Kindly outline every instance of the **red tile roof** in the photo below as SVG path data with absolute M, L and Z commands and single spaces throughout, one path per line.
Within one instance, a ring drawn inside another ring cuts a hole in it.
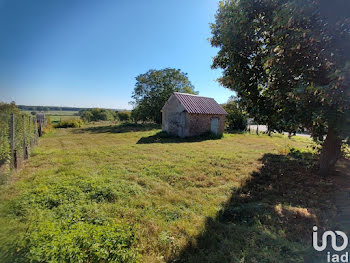
M 188 113 L 207 114 L 212 114 L 227 115 L 227 112 L 212 98 L 195 95 L 184 93 L 174 92 L 174 95 L 180 102 L 185 108 Z

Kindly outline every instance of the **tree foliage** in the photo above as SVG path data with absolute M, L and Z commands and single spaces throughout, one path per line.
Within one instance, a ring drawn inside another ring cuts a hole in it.
M 79 113 L 79 114 L 83 120 L 87 122 L 94 121 L 112 121 L 117 119 L 117 113 L 113 110 L 108 109 L 104 109 L 92 108 L 94 109 L 82 110 Z
M 8 103 L 0 102 L 0 113 L 5 114 L 11 114 L 11 113 L 15 114 L 19 114 L 20 112 L 20 111 L 16 104 L 15 103 L 15 102 Z
M 350 6 L 350 2 L 345 0 L 328 1 L 324 0 L 229 0 L 221 1 L 216 16 L 215 24 L 212 24 L 212 32 L 211 45 L 220 49 L 213 61 L 212 68 L 223 68 L 223 75 L 219 80 L 222 85 L 237 92 L 238 96 L 250 115 L 254 117 L 260 124 L 267 124 L 271 130 L 293 132 L 300 128 L 307 128 L 315 140 L 320 141 L 327 135 L 323 148 L 321 156 L 322 161 L 325 165 L 322 173 L 326 174 L 335 163 L 340 152 L 341 139 L 349 141 L 350 125 L 350 92 L 349 88 L 350 74 L 350 20 L 348 12 Z
M 231 100 L 227 103 L 223 107 L 228 114 L 226 117 L 226 120 L 227 130 L 231 131 L 238 130 L 245 130 L 247 127 L 247 119 L 246 115 L 235 100 Z
M 136 121 L 153 121 L 157 123 L 161 123 L 161 110 L 162 108 L 173 92 L 181 92 L 193 94 L 199 94 L 194 91 L 194 87 L 189 80 L 186 73 L 181 72 L 179 69 L 167 68 L 160 70 L 150 70 L 147 72 L 136 77 L 137 82 L 132 97 L 134 100 L 135 107 L 132 113 L 132 118 Z
M 117 111 L 117 116 L 120 121 L 129 121 L 130 119 L 131 112 L 129 111 L 119 111 L 118 113 Z

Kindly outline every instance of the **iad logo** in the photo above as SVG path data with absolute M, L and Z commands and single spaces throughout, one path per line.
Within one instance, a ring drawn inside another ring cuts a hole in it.
M 317 226 L 313 226 L 313 246 L 315 250 L 320 251 L 320 252 L 325 250 L 328 244 L 327 243 L 328 235 L 331 239 L 331 245 L 334 251 L 340 252 L 347 248 L 348 242 L 348 238 L 346 234 L 344 232 L 340 231 L 327 231 L 323 233 L 322 238 L 322 243 L 320 246 L 318 243 L 318 235 L 317 230 L 318 230 Z M 332 254 L 331 252 L 327 252 L 327 262 L 349 262 L 348 256 L 348 252 L 347 252 L 343 254 L 339 253 L 339 254 L 336 253 Z M 340 246 L 337 245 L 337 235 L 341 237 L 344 243 Z

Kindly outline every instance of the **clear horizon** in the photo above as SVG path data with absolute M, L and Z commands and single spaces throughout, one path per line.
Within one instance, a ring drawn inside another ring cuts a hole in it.
M 147 2 L 141 1 L 128 2 L 107 0 L 102 2 L 76 0 L 51 1 L 37 0 L 31 1 L 17 0 L 0 2 L 0 32 L 5 40 L 0 45 L 0 101 L 7 102 L 14 101 L 19 105 L 75 107 L 92 107 L 130 109 L 131 95 L 136 81 L 135 77 L 152 69 L 160 69 L 168 67 L 179 69 L 188 74 L 188 77 L 200 95 L 214 98 L 219 103 L 224 103 L 234 93 L 220 86 L 216 81 L 220 74 L 220 70 L 213 70 L 209 67 L 218 49 L 212 48 L 208 40 L 211 35 L 209 23 L 214 22 L 214 15 L 218 6 L 218 0 L 192 1 L 166 1 L 156 0 Z

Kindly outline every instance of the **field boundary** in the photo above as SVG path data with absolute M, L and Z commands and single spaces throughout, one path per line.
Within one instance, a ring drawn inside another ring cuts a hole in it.
M 37 118 L 26 114 L 16 114 L 0 113 L 0 173 L 1 179 L 5 175 L 10 171 L 21 167 L 23 162 L 28 159 L 30 153 L 34 147 L 38 143 L 38 139 L 42 127 L 42 123 L 36 119 Z

